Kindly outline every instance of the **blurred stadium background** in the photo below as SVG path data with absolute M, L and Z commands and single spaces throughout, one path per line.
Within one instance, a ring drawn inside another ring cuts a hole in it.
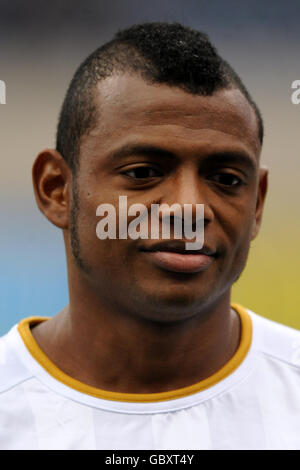
M 219 51 L 237 70 L 262 111 L 266 129 L 262 161 L 270 170 L 270 186 L 261 233 L 253 243 L 247 267 L 233 289 L 233 301 L 239 302 L 264 316 L 300 330 L 299 242 L 300 236 L 300 154 L 299 128 L 300 120 L 300 107 L 291 103 L 291 82 L 300 78 L 299 39 L 300 4 L 297 0 L 284 2 L 278 0 L 250 1 L 153 0 L 149 2 L 136 0 L 114 0 L 58 1 L 47 2 L 12 0 L 0 0 L 0 79 L 7 83 L 7 105 L 0 105 L 1 144 L 0 175 L 1 248 L 0 253 L 0 335 L 22 318 L 33 315 L 55 315 L 68 301 L 68 293 L 64 250 L 62 234 L 43 217 L 36 207 L 31 184 L 31 166 L 36 155 L 43 147 L 54 146 L 56 125 L 59 111 L 67 86 L 76 68 L 86 55 L 112 36 L 116 30 L 141 21 L 178 21 L 207 32 Z

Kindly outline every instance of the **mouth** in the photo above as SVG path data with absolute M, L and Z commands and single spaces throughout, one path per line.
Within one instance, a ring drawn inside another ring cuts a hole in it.
M 141 248 L 141 251 L 145 253 L 149 260 L 155 265 L 162 269 L 173 272 L 186 273 L 195 273 L 207 270 L 217 256 L 217 251 L 205 245 L 199 250 L 185 250 L 185 242 L 172 240 L 173 241 L 168 241 L 156 243 L 150 246 L 145 246 Z

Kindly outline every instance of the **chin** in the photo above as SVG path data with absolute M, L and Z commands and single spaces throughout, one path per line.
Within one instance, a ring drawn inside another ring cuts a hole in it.
M 192 317 L 199 312 L 207 302 L 210 296 L 207 292 L 200 293 L 199 290 L 194 289 L 182 288 L 164 290 L 160 289 L 159 291 L 151 292 L 143 292 L 142 299 L 142 303 L 145 305 L 139 310 L 143 312 L 143 316 L 157 321 L 178 321 L 185 320 Z

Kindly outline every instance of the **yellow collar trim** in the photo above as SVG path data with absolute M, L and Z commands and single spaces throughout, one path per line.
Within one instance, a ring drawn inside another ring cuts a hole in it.
M 233 357 L 220 369 L 215 373 L 207 378 L 193 385 L 166 392 L 143 394 L 120 393 L 102 390 L 85 384 L 69 376 L 59 369 L 46 355 L 40 348 L 34 338 L 29 327 L 48 319 L 44 317 L 30 317 L 21 321 L 18 326 L 18 330 L 27 348 L 36 361 L 53 377 L 64 384 L 82 393 L 87 394 L 102 399 L 123 402 L 139 402 L 143 403 L 150 402 L 157 402 L 181 398 L 204 390 L 216 384 L 227 377 L 230 374 L 239 366 L 246 356 L 251 345 L 252 339 L 252 322 L 250 317 L 246 310 L 238 304 L 232 304 L 231 307 L 239 314 L 241 321 L 241 340 L 238 348 Z

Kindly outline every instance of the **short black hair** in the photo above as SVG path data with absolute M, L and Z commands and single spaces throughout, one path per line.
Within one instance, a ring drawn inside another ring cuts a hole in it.
M 74 173 L 79 166 L 80 138 L 95 127 L 99 114 L 94 98 L 95 88 L 98 82 L 118 72 L 130 71 L 140 75 L 147 82 L 160 83 L 178 87 L 190 93 L 208 96 L 221 89 L 230 88 L 237 88 L 241 91 L 253 108 L 257 118 L 260 143 L 263 143 L 263 121 L 260 111 L 236 72 L 232 68 L 218 53 L 206 34 L 178 23 L 155 22 L 135 25 L 120 31 L 111 40 L 97 49 L 83 61 L 75 73 L 67 91 L 60 114 L 57 131 L 56 148 L 66 161 Z

